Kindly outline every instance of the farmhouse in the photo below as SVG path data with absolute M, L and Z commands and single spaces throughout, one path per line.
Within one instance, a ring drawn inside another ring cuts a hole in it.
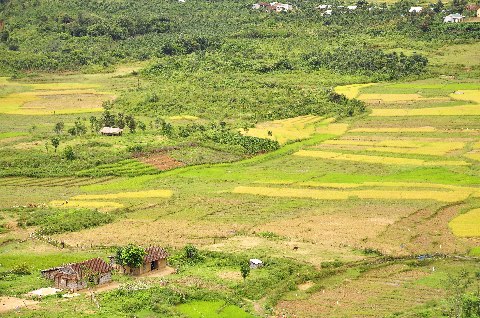
M 422 12 L 423 8 L 424 7 L 410 7 L 409 12 L 410 13 L 418 13 Z
M 143 265 L 137 268 L 132 268 L 128 266 L 123 266 L 117 265 L 116 267 L 121 273 L 135 275 L 141 275 L 149 272 L 155 270 L 162 269 L 166 267 L 166 260 L 168 256 L 167 252 L 163 248 L 154 246 L 145 249 L 146 255 L 144 256 Z
M 444 23 L 458 23 L 462 21 L 465 17 L 463 15 L 456 13 L 455 14 L 451 14 L 445 17 L 444 18 Z
M 263 262 L 259 259 L 250 259 L 249 261 L 249 265 L 251 269 L 255 269 L 258 268 L 263 267 Z
M 111 136 L 121 136 L 123 132 L 123 129 L 111 127 L 103 127 L 100 131 L 100 132 L 102 135 Z
M 477 10 L 476 16 L 480 18 L 480 8 L 478 9 Z
M 77 263 L 68 264 L 63 266 L 44 270 L 41 271 L 41 275 L 45 278 L 53 280 L 56 288 L 65 289 L 69 289 L 75 291 L 86 288 L 88 283 L 92 283 L 97 285 L 106 283 L 111 281 L 111 277 L 112 267 L 103 260 L 99 258 L 92 259 Z
M 352 6 L 347 6 L 347 9 L 350 10 L 356 10 L 357 8 L 357 6 L 355 5 L 350 5 Z

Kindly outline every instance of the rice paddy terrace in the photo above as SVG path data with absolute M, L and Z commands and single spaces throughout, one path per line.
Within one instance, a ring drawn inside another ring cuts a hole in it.
M 150 164 L 133 159 L 98 167 L 103 176 L 91 177 L 87 171 L 79 171 L 77 176 L 57 178 L 10 177 L 1 179 L 1 207 L 8 208 L 15 206 L 47 206 L 60 209 L 90 208 L 114 216 L 114 221 L 100 226 L 50 235 L 50 239 L 70 247 L 73 254 L 81 257 L 87 250 L 130 243 L 167 246 L 174 249 L 189 243 L 208 251 L 290 259 L 312 266 L 321 272 L 333 265 L 335 270 L 327 276 L 313 279 L 281 296 L 272 312 L 286 315 L 339 317 L 350 316 L 386 316 L 394 312 L 406 316 L 411 312 L 441 313 L 448 291 L 447 278 L 463 269 L 478 270 L 476 262 L 468 259 L 478 256 L 480 243 L 480 185 L 478 171 L 480 164 L 480 83 L 440 79 L 430 79 L 407 83 L 347 85 L 335 88 L 339 93 L 368 102 L 369 112 L 360 119 L 339 121 L 312 115 L 259 123 L 253 128 L 240 130 L 242 134 L 277 140 L 284 146 L 279 150 L 238 162 L 183 167 L 160 173 Z M 27 240 L 30 232 L 14 225 L 15 212 L 4 216 L 3 252 L 16 262 L 29 261 L 31 256 L 56 255 L 63 253 L 45 243 Z M 237 284 L 230 266 L 220 266 L 202 271 L 191 270 L 186 275 L 191 279 L 220 284 Z M 253 298 L 251 314 L 262 315 L 262 295 Z M 428 263 L 416 263 L 415 255 L 442 255 L 442 258 L 429 258 Z M 379 255 L 388 255 L 399 259 L 379 262 Z M 15 295 L 4 283 L 0 283 L 3 293 Z M 31 111 L 12 104 L 8 111 Z M 48 312 L 53 304 L 47 302 L 42 310 Z M 9 135 L 4 138 L 18 138 L 22 135 Z

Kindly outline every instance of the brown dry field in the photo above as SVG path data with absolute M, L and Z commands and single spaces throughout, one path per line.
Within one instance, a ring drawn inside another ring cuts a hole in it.
M 430 300 L 437 299 L 443 295 L 445 291 L 417 284 L 413 289 L 411 285 L 417 280 L 428 275 L 427 270 L 414 269 L 402 264 L 398 264 L 378 268 L 368 271 L 356 279 L 346 279 L 336 287 L 323 289 L 311 295 L 308 299 L 292 300 L 283 300 L 276 306 L 276 313 L 279 317 L 283 314 L 290 317 L 382 317 L 392 313 L 406 310 L 423 305 Z
M 39 96 L 38 100 L 31 101 L 26 103 L 21 106 L 21 109 L 46 109 L 54 111 L 56 110 L 71 109 L 86 109 L 97 108 L 102 106 L 103 101 L 108 100 L 112 100 L 116 97 L 114 95 L 96 94 L 63 94 L 47 95 Z
M 185 164 L 173 158 L 166 154 L 153 154 L 155 155 L 150 155 L 146 157 L 141 157 L 137 158 L 138 160 L 142 162 L 153 166 L 158 169 L 163 171 L 185 166 Z

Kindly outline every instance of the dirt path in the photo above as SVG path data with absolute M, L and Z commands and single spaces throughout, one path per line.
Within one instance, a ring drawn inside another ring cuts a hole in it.
M 32 309 L 38 302 L 36 301 L 18 298 L 12 297 L 0 297 L 0 314 L 8 312 L 14 310 L 22 308 L 27 308 Z

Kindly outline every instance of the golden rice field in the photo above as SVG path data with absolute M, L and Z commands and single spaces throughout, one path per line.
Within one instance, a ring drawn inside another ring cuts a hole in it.
M 53 207 L 70 208 L 93 208 L 98 209 L 104 211 L 108 211 L 113 210 L 124 207 L 124 205 L 120 203 L 115 202 L 99 201 L 83 201 L 79 200 L 67 201 L 56 200 L 49 202 L 49 205 Z
M 451 229 L 454 235 L 461 237 L 476 237 L 480 236 L 480 209 L 474 209 L 458 216 L 449 222 L 449 226 Z
M 97 194 L 99 195 L 92 194 L 88 194 L 78 195 L 71 198 L 77 200 L 86 200 L 109 199 L 120 199 L 153 198 L 168 198 L 172 196 L 173 192 L 170 190 L 150 190 L 146 191 L 126 192 L 111 193 L 109 194 Z
M 100 85 L 96 84 L 67 82 L 51 83 L 41 83 L 37 84 L 11 82 L 4 77 L 0 79 L 1 86 L 12 86 L 20 88 L 25 91 L 8 94 L 0 98 L 0 113 L 23 115 L 35 115 L 62 114 L 72 114 L 90 112 L 98 112 L 102 111 L 102 103 L 106 100 L 112 100 L 115 96 L 111 93 L 98 91 Z
M 335 87 L 335 91 L 336 93 L 345 95 L 348 99 L 356 98 L 358 97 L 361 89 L 367 87 L 374 85 L 376 84 L 374 83 L 368 83 L 366 84 L 356 84 L 340 86 Z
M 480 116 L 480 105 L 460 105 L 462 106 L 440 107 L 427 108 L 415 109 L 372 109 L 370 116 L 379 117 L 385 117 L 408 116 Z
M 331 145 L 341 145 L 364 146 L 366 151 L 385 152 L 408 154 L 436 155 L 438 156 L 446 154 L 453 151 L 462 149 L 466 146 L 464 142 L 460 142 L 424 141 L 413 139 L 404 140 L 396 139 L 373 141 L 375 140 L 351 140 L 353 139 L 345 140 L 327 140 L 322 144 Z
M 307 198 L 321 200 L 346 200 L 351 198 L 368 199 L 395 200 L 433 200 L 441 202 L 456 202 L 465 200 L 471 195 L 471 191 L 446 191 L 424 190 L 380 190 L 376 189 L 360 190 L 329 190 L 289 188 L 257 187 L 240 186 L 233 189 L 232 193 L 258 195 L 272 197 Z
M 250 128 L 246 131 L 242 129 L 240 131 L 243 135 L 262 138 L 266 138 L 278 141 L 281 145 L 291 140 L 305 139 L 316 133 L 316 123 L 323 119 L 322 117 L 311 115 L 306 116 L 300 116 L 281 120 L 277 120 L 259 123 L 254 128 Z M 320 128 L 327 130 L 329 126 L 336 125 L 334 124 L 329 124 L 330 120 L 320 123 L 323 124 Z M 338 130 L 338 126 L 331 129 L 334 130 Z
M 425 98 L 418 94 L 360 94 L 357 98 L 363 101 L 369 101 L 373 100 L 377 101 L 379 100 L 383 102 L 389 103 L 398 102 L 419 101 L 422 100 L 428 100 L 431 98 Z
M 351 129 L 350 132 L 357 132 L 378 133 L 402 133 L 404 132 L 409 133 L 413 133 L 434 132 L 438 130 L 435 127 L 425 126 L 423 127 L 403 127 L 395 128 L 397 127 L 385 128 L 381 127 L 375 128 L 377 127 L 370 128 L 372 127 L 359 128 Z
M 459 92 L 449 95 L 452 99 L 462 101 L 469 101 L 477 104 L 469 104 L 457 106 L 443 107 L 437 107 L 414 109 L 372 109 L 370 116 L 384 117 L 407 116 L 476 116 L 480 115 L 480 98 L 480 90 L 467 90 Z
M 457 160 L 453 161 L 428 161 L 421 159 L 401 158 L 395 157 L 375 156 L 365 155 L 349 154 L 327 151 L 305 150 L 301 150 L 293 154 L 297 156 L 334 160 L 359 162 L 376 164 L 395 165 L 404 165 L 427 166 L 464 166 L 469 165 L 469 162 Z

